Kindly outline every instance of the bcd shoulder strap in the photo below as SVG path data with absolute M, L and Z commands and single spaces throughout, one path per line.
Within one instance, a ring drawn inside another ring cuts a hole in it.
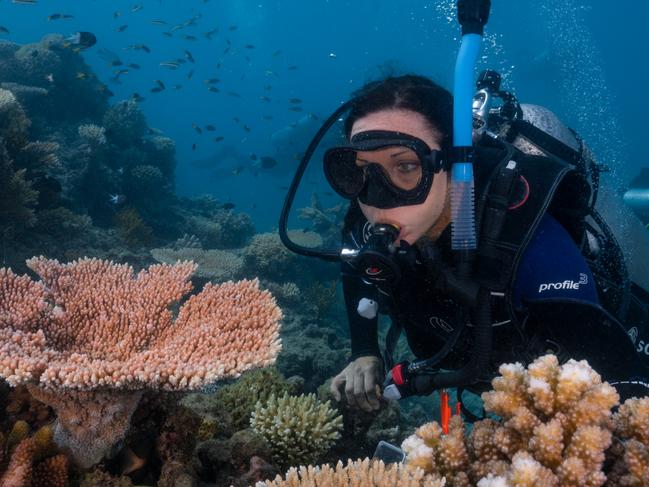
M 509 153 L 499 162 L 479 196 L 478 214 L 480 215 L 480 236 L 475 274 L 480 283 L 492 291 L 505 292 L 516 273 L 520 259 L 535 231 L 542 217 L 552 202 L 564 178 L 574 170 L 574 166 L 562 160 L 550 157 L 528 155 L 516 151 Z

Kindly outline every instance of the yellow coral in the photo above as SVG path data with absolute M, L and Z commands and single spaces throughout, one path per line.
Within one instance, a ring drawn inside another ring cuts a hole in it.
M 547 355 L 536 360 L 526 370 L 521 363 L 502 365 L 499 369 L 501 375 L 492 381 L 493 390 L 482 395 L 486 410 L 501 417 L 499 421 L 488 419 L 476 423 L 471 435 L 465 438 L 459 417 L 454 417 L 448 435 L 440 435 L 437 423 L 430 423 L 419 428 L 402 446 L 408 455 L 408 462 L 422 468 L 427 472 L 446 477 L 448 487 L 462 487 L 466 485 L 478 485 L 482 487 L 512 486 L 521 487 L 599 487 L 607 480 L 603 472 L 604 453 L 611 444 L 611 409 L 618 404 L 619 396 L 613 387 L 601 381 L 601 377 L 584 361 L 570 360 L 561 366 L 555 356 Z M 645 411 L 645 404 L 632 403 L 619 414 L 618 424 L 632 429 L 636 420 L 631 411 Z M 638 448 L 634 447 L 632 462 L 639 465 L 643 457 Z

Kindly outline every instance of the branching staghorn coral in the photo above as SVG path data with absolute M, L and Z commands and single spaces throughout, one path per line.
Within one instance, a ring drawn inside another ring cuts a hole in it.
M 66 264 L 40 257 L 28 260 L 27 265 L 41 277 L 40 281 L 16 275 L 9 269 L 0 270 L 0 375 L 11 385 L 26 384 L 32 395 L 54 408 L 58 416 L 55 432 L 56 443 L 68 449 L 80 465 L 87 467 L 97 462 L 113 444 L 124 436 L 143 390 L 183 391 L 199 389 L 220 379 L 237 377 L 245 370 L 274 363 L 280 348 L 278 323 L 282 315 L 270 293 L 260 291 L 256 280 L 205 286 L 202 291 L 186 300 L 175 317 L 170 308 L 191 290 L 190 277 L 196 266 L 188 261 L 171 265 L 154 265 L 135 274 L 130 266 L 94 259 L 82 259 Z
M 285 393 L 281 398 L 272 394 L 265 403 L 258 402 L 255 407 L 250 420 L 250 424 L 255 431 L 267 440 L 273 452 L 273 461 L 282 466 L 301 465 L 313 463 L 323 454 L 327 452 L 331 445 L 339 438 L 342 427 L 342 416 L 338 415 L 330 406 L 330 402 L 322 403 L 316 399 L 315 394 L 291 396 Z
M 526 487 L 592 487 L 604 485 L 606 477 L 602 470 L 605 450 L 611 445 L 611 409 L 618 404 L 619 396 L 613 387 L 601 381 L 601 377 L 584 361 L 571 360 L 560 366 L 555 355 L 546 355 L 536 360 L 526 369 L 519 363 L 502 365 L 499 370 L 501 375 L 491 382 L 495 389 L 482 395 L 486 410 L 499 416 L 500 422 L 488 419 L 476 423 L 470 436 L 465 439 L 459 419 L 453 418 L 449 435 L 442 435 L 440 427 L 435 422 L 424 425 L 403 443 L 402 447 L 408 454 L 408 461 L 432 473 L 446 475 L 449 487 L 476 485 L 483 487 L 507 486 Z
M 430 476 L 424 477 L 424 472 L 420 469 L 414 469 L 402 464 L 391 464 L 386 466 L 382 461 L 373 461 L 367 458 L 363 460 L 353 461 L 349 459 L 346 466 L 340 460 L 335 467 L 328 465 L 290 468 L 284 478 L 278 476 L 273 480 L 257 483 L 255 487 L 311 487 L 315 486 L 330 487 L 390 487 L 394 486 L 403 487 L 445 487 L 444 479 L 435 479 Z

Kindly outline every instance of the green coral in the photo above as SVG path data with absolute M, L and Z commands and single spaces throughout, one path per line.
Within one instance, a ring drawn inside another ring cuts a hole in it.
M 315 394 L 292 396 L 285 394 L 279 398 L 273 393 L 266 402 L 258 401 L 250 420 L 251 428 L 266 439 L 272 450 L 274 462 L 283 467 L 302 465 L 315 464 L 329 449 L 340 436 L 342 428 L 342 417 L 330 406 L 330 402 L 323 403 L 317 400 Z
M 248 427 L 251 414 L 258 400 L 265 401 L 273 394 L 295 393 L 295 386 L 290 383 L 273 367 L 268 368 L 258 369 L 245 373 L 234 383 L 221 388 L 214 394 L 214 400 L 216 407 L 230 413 L 234 428 L 238 430 Z

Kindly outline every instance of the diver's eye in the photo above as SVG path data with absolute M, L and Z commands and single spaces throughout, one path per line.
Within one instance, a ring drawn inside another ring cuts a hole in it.
M 407 174 L 419 170 L 420 164 L 419 162 L 400 162 L 397 166 L 398 171 L 401 173 Z

